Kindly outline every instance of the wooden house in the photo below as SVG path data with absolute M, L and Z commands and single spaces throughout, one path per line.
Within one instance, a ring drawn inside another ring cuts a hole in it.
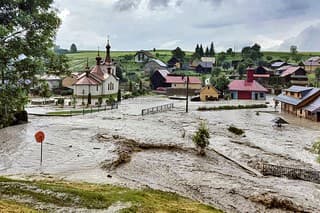
M 281 72 L 280 76 L 282 83 L 283 84 L 287 84 L 304 86 L 308 85 L 308 79 L 306 70 L 304 68 L 297 66 L 288 66 L 286 69 Z
M 211 85 L 210 85 L 203 87 L 200 91 L 200 100 L 203 101 L 218 100 L 219 98 L 219 93 L 217 89 L 213 86 Z
M 145 65 L 143 69 L 145 74 L 148 75 L 152 76 L 152 75 L 156 70 L 160 70 L 167 69 L 167 64 L 166 64 L 160 60 L 156 59 L 150 59 Z
M 315 121 L 320 122 L 320 88 L 307 87 L 299 86 L 292 86 L 288 89 L 284 90 L 285 91 L 274 99 L 281 103 L 281 111 L 300 117 L 301 117 Z
M 149 51 L 141 50 L 137 52 L 134 57 L 135 61 L 135 62 L 139 63 L 143 63 L 148 61 L 150 59 L 154 58 L 154 57 Z
M 200 62 L 198 66 L 196 68 L 196 72 L 199 73 L 203 74 L 204 73 L 211 73 L 213 67 L 213 63 L 211 62 Z
M 150 79 L 151 81 L 151 87 L 154 91 L 155 90 L 159 88 L 166 88 L 171 86 L 172 85 L 166 82 L 166 78 L 170 71 L 161 69 L 162 70 L 156 70 L 152 75 Z
M 182 61 L 179 59 L 175 57 L 173 57 L 169 59 L 167 63 L 169 68 L 180 69 L 182 68 L 183 61 Z

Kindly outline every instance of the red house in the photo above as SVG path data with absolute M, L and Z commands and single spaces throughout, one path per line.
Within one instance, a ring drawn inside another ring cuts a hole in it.
M 238 99 L 257 100 L 265 100 L 266 98 L 266 93 L 269 91 L 256 81 L 254 79 L 254 74 L 255 70 L 250 68 L 247 71 L 247 79 L 245 80 L 233 80 L 228 86 L 231 96 L 232 99 Z

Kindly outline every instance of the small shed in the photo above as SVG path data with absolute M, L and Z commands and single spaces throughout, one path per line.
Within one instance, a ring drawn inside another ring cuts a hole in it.
M 203 87 L 200 91 L 200 100 L 203 101 L 218 100 L 219 96 L 219 92 L 214 86 L 210 85 Z

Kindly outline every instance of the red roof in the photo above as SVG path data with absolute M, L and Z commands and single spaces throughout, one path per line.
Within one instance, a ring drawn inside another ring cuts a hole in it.
M 80 77 L 74 85 L 98 85 L 102 82 L 96 79 L 91 75 L 87 76 L 88 75 L 83 75 L 85 76 Z
M 166 78 L 166 83 L 170 83 L 181 84 L 187 83 L 186 82 L 187 77 L 182 78 L 182 76 L 168 76 L 164 77 Z M 192 84 L 200 84 L 202 83 L 200 79 L 198 77 L 190 76 L 189 79 L 189 83 Z
M 99 77 L 102 81 L 104 78 L 104 74 L 99 65 L 97 65 L 89 72 L 96 75 L 95 76 Z
M 263 92 L 267 92 L 268 90 L 261 85 L 256 81 L 255 80 L 252 82 L 248 82 L 245 80 L 233 80 L 228 86 L 230 91 L 250 91 Z
M 282 72 L 282 75 L 281 73 L 280 77 L 284 77 L 290 75 L 294 73 L 299 69 L 301 68 L 299 67 L 289 67 L 289 68 Z

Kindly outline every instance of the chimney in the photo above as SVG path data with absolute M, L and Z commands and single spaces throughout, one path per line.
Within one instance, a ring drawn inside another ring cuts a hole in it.
M 252 68 L 248 68 L 247 71 L 247 82 L 252 83 L 254 79 L 254 74 L 255 70 Z

